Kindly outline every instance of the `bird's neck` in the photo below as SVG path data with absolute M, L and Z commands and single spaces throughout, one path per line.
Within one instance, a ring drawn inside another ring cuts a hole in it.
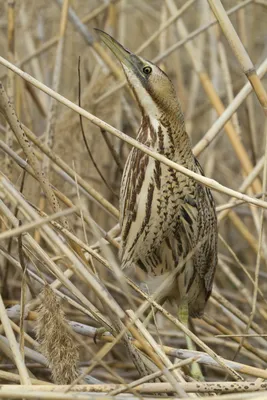
M 161 154 L 171 159 L 173 159 L 187 166 L 190 166 L 194 159 L 191 146 L 190 138 L 186 132 L 183 114 L 179 108 L 178 112 L 172 113 L 159 113 L 155 115 L 151 114 L 149 116 L 142 112 L 142 120 L 137 139 L 141 142 L 151 147 Z

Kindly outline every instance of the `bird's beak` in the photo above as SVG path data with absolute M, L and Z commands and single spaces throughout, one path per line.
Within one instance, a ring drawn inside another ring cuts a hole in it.
M 101 30 L 94 28 L 97 32 L 101 39 L 113 53 L 121 63 L 131 70 L 135 69 L 135 58 L 137 58 L 135 55 L 126 49 L 118 42 L 115 39 L 105 32 Z

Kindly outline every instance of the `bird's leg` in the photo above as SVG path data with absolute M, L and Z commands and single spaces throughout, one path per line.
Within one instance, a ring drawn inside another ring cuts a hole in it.
M 189 327 L 189 318 L 188 301 L 186 297 L 181 303 L 178 308 L 178 317 L 181 323 L 187 327 L 188 329 Z M 197 362 L 193 362 L 191 368 L 191 377 L 198 381 L 204 381 L 204 378 L 200 367 L 198 363 Z M 195 344 L 189 336 L 185 335 L 186 342 L 187 344 L 187 348 L 190 350 L 196 350 Z

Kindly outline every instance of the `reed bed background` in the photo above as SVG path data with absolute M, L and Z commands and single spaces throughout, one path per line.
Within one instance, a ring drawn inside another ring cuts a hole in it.
M 159 397 L 178 398 L 216 396 L 226 399 L 267 399 L 267 288 L 266 201 L 267 153 L 266 149 L 267 123 L 266 71 L 267 67 L 267 0 L 186 0 L 130 0 L 100 1 L 94 0 L 0 1 L 0 316 L 0 398 L 80 399 L 100 397 L 134 398 Z M 213 291 L 203 318 L 192 320 L 189 331 L 177 320 L 175 307 L 166 304 L 161 308 L 142 284 L 146 275 L 137 269 L 120 272 L 118 253 L 120 242 L 118 199 L 122 170 L 131 146 L 135 146 L 161 161 L 186 174 L 190 172 L 135 141 L 140 119 L 140 112 L 126 84 L 121 68 L 108 50 L 100 44 L 93 28 L 105 30 L 131 50 L 156 63 L 165 70 L 173 82 L 181 102 L 194 150 L 204 169 L 206 178 L 190 173 L 193 177 L 212 188 L 217 205 L 219 232 L 219 260 Z M 149 360 L 147 371 L 141 379 L 133 362 L 136 353 Z M 196 361 L 201 369 L 201 379 L 197 382 L 190 377 L 190 365 Z M 196 350 L 187 350 L 184 333 L 188 334 L 196 345 Z M 146 316 L 152 308 L 154 317 L 148 322 Z

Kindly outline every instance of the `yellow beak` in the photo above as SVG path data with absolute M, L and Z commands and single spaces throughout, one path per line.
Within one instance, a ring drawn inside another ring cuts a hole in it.
M 136 69 L 136 61 L 137 57 L 132 53 L 126 49 L 118 42 L 115 39 L 105 32 L 99 29 L 94 28 L 97 32 L 101 39 L 113 53 L 121 63 L 127 67 L 132 70 Z

